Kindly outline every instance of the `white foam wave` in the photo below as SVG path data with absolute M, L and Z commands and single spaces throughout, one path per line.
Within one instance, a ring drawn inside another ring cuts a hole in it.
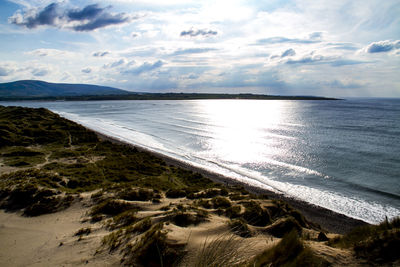
M 295 171 L 317 176 L 325 178 L 331 178 L 327 175 L 325 175 L 317 171 L 304 167 L 296 165 L 283 162 L 271 159 L 264 159 L 265 163 L 266 163 L 277 166 L 283 167 L 289 169 L 291 169 Z

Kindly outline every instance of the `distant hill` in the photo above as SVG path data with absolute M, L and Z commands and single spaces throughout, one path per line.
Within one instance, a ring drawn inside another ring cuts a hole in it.
M 0 83 L 0 98 L 21 99 L 43 98 L 52 97 L 66 97 L 89 96 L 123 95 L 130 94 L 132 93 L 130 92 L 110 87 L 101 86 L 85 84 L 77 84 L 55 83 L 50 83 L 42 81 L 32 80 L 22 80 L 8 83 Z
M 92 100 L 187 100 L 210 99 L 248 99 L 271 100 L 336 100 L 338 99 L 315 96 L 286 96 L 274 95 L 252 94 L 248 93 L 244 94 L 199 93 L 143 93 L 131 92 L 115 88 L 102 86 L 82 84 L 48 83 L 48 82 L 32 80 L 22 80 L 20 81 L 5 83 L 0 83 L 0 101 L 27 100 L 73 100 L 77 101 L 81 100 L 85 101 Z

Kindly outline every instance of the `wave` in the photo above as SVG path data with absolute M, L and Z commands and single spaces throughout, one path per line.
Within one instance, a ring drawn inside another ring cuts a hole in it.
M 304 167 L 284 162 L 271 159 L 264 159 L 265 163 L 267 163 L 273 165 L 282 167 L 293 170 L 297 172 L 305 173 L 305 174 L 318 176 L 326 179 L 330 178 L 330 176 L 323 174 L 315 170 L 314 170 Z

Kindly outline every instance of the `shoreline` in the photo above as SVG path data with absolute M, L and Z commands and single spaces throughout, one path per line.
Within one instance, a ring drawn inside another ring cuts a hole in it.
M 358 219 L 356 219 L 310 203 L 280 194 L 273 192 L 269 190 L 246 184 L 229 177 L 195 166 L 191 165 L 180 160 L 163 154 L 158 152 L 155 152 L 140 146 L 129 143 L 111 136 L 106 135 L 86 127 L 90 130 L 96 133 L 100 140 L 106 140 L 115 143 L 132 147 L 134 147 L 140 151 L 144 151 L 164 160 L 168 164 L 188 170 L 199 173 L 215 182 L 227 185 L 238 185 L 242 186 L 250 192 L 259 195 L 265 195 L 272 199 L 277 199 L 285 201 L 304 215 L 306 219 L 321 226 L 323 230 L 326 230 L 333 233 L 344 234 L 350 231 L 355 227 L 364 225 L 368 225 L 368 223 Z

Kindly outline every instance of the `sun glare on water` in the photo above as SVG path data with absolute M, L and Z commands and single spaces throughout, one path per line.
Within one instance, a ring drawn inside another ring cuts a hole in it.
M 275 154 L 273 143 L 277 140 L 268 137 L 269 132 L 277 128 L 282 120 L 282 108 L 284 103 L 280 101 L 237 100 L 232 100 L 212 101 L 203 101 L 199 103 L 199 108 L 206 118 L 210 126 L 207 130 L 212 133 L 212 137 L 205 146 L 209 155 L 210 153 L 213 157 L 236 163 L 258 163 L 267 157 Z

